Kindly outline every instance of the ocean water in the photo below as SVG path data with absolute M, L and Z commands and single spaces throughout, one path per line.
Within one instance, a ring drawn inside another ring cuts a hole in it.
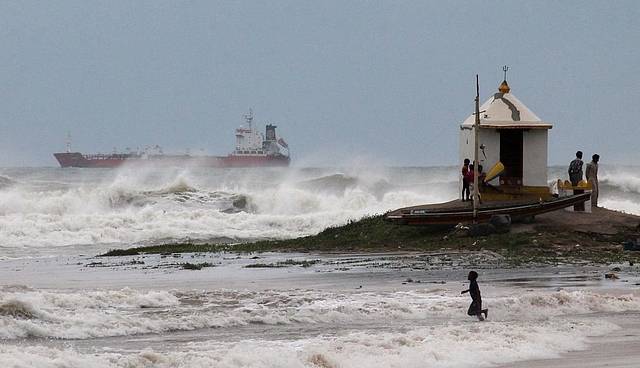
M 285 239 L 315 234 L 329 227 L 399 207 L 450 200 L 458 197 L 458 167 L 378 168 L 201 169 L 116 169 L 0 168 L 0 367 L 492 367 L 530 359 L 555 357 L 564 352 L 586 348 L 596 338 L 620 330 L 617 320 L 637 317 L 640 301 L 636 295 L 640 271 L 636 265 L 619 265 L 622 282 L 614 283 L 601 277 L 607 269 L 578 267 L 526 270 L 481 269 L 482 257 L 446 254 L 321 255 L 315 254 L 194 254 L 123 257 L 97 257 L 106 250 L 179 241 L 235 243 L 263 239 Z M 640 215 L 640 172 L 633 167 L 600 165 L 600 206 Z M 459 292 L 467 287 L 466 274 L 471 267 L 478 267 L 483 299 L 490 312 L 488 321 L 480 322 L 465 315 L 471 298 Z M 566 179 L 565 167 L 549 167 L 549 180 Z M 206 262 L 213 266 L 198 270 L 181 269 L 180 264 Z

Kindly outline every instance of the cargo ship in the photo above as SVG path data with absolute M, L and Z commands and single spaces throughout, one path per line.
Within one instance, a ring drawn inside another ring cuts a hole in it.
M 70 135 L 67 139 L 67 152 L 53 153 L 61 167 L 102 168 L 118 167 L 124 165 L 138 165 L 168 167 L 192 166 L 197 167 L 288 167 L 290 163 L 289 145 L 285 140 L 276 136 L 276 125 L 267 124 L 265 134 L 253 129 L 253 117 L 251 109 L 250 114 L 244 116 L 248 124 L 248 129 L 241 126 L 235 129 L 236 141 L 235 151 L 226 156 L 192 155 L 188 152 L 184 154 L 164 154 L 162 147 L 157 145 L 146 147 L 144 151 L 120 153 L 114 150 L 111 154 L 83 154 L 79 152 L 72 152 Z M 286 154 L 281 153 L 280 146 L 287 150 Z

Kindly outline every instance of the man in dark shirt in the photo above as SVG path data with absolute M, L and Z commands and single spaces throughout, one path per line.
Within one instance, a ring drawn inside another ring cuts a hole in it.
M 468 174 L 470 161 L 468 158 L 464 158 L 464 163 L 461 169 L 463 186 L 462 191 L 462 201 L 469 201 L 470 199 L 470 192 L 469 181 L 467 177 L 467 172 Z
M 572 186 L 578 186 L 579 181 L 583 179 L 583 166 L 582 155 L 583 155 L 582 151 L 576 151 L 576 158 L 570 164 L 568 171 L 569 176 Z

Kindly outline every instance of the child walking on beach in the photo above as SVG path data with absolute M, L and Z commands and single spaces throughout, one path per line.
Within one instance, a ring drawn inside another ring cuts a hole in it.
M 476 315 L 481 322 L 488 316 L 488 309 L 482 309 L 482 305 L 481 294 L 477 282 L 478 274 L 474 271 L 470 271 L 468 277 L 470 284 L 469 289 L 462 291 L 461 294 L 469 292 L 472 299 L 472 302 L 468 310 L 467 314 L 470 316 Z M 484 314 L 484 319 L 482 315 L 482 314 Z

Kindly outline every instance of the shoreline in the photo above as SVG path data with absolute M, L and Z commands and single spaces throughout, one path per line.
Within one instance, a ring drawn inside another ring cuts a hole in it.
M 223 252 L 243 254 L 277 253 L 332 254 L 399 254 L 408 252 L 427 253 L 492 253 L 492 267 L 512 268 L 544 265 L 575 264 L 587 264 L 640 263 L 640 252 L 624 250 L 622 244 L 632 239 L 637 242 L 640 238 L 640 217 L 602 208 L 593 208 L 593 212 L 576 212 L 560 210 L 538 215 L 532 223 L 513 222 L 508 233 L 469 237 L 466 230 L 460 230 L 456 227 L 413 226 L 389 224 L 382 220 L 382 215 L 366 217 L 356 221 L 350 221 L 346 225 L 330 227 L 315 235 L 292 239 L 270 240 L 231 244 L 168 243 L 150 246 L 111 250 L 100 255 L 110 257 L 153 254 L 218 253 Z
M 584 349 L 566 352 L 561 354 L 556 358 L 528 360 L 499 366 L 517 368 L 539 367 L 554 368 L 599 368 L 603 367 L 620 368 L 636 367 L 640 358 L 638 347 L 640 343 L 640 313 L 636 312 L 611 317 L 614 324 L 621 328 L 617 331 L 601 336 L 591 337 L 590 341 Z

